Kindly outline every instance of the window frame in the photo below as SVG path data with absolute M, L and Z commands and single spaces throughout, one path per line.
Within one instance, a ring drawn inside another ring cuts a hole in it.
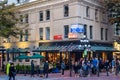
M 50 9 L 46 10 L 46 20 L 50 20 L 50 10 L 48 10 Z
M 69 15 L 69 6 L 70 5 L 66 4 L 64 6 L 64 17 L 68 17 Z
M 46 35 L 46 40 L 50 40 L 50 31 L 50 27 L 46 27 L 45 29 L 46 33 L 45 31 Z M 49 32 L 46 30 L 49 29 Z M 48 32 L 49 34 L 47 34 Z
M 68 38 L 69 30 L 69 25 L 64 25 L 64 38 Z M 67 31 L 66 32 L 66 30 L 67 30 Z
M 39 40 L 43 40 L 43 28 L 39 28 Z
M 88 6 L 86 6 L 86 17 L 90 17 L 90 7 Z
M 39 11 L 39 21 L 43 21 L 44 19 L 43 20 L 44 16 L 43 11 Z
M 92 38 L 93 40 L 93 26 L 89 26 L 90 30 L 90 36 L 89 34 L 91 40 Z

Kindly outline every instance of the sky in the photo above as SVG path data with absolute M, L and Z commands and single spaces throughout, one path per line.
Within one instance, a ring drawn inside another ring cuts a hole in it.
M 8 4 L 15 3 L 17 3 L 17 0 L 8 0 Z M 30 0 L 30 2 L 35 1 L 37 0 Z
M 8 4 L 15 3 L 16 3 L 17 0 L 8 0 Z

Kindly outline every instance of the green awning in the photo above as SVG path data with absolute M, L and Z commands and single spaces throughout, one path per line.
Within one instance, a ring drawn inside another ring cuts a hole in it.
M 21 55 L 14 58 L 15 59 L 29 59 L 30 57 L 25 55 Z
M 35 55 L 28 57 L 31 59 L 37 59 L 44 58 L 44 56 L 42 56 L 39 54 L 35 54 Z
M 6 50 L 8 54 L 9 53 L 25 53 L 29 52 L 29 49 L 27 48 L 10 48 Z
M 111 46 L 112 47 L 104 46 L 91 46 L 90 50 L 95 51 L 118 51 L 116 50 Z

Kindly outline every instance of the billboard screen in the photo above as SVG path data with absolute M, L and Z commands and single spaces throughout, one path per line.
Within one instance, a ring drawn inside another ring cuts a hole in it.
M 73 33 L 84 33 L 84 26 L 80 24 L 72 24 L 70 28 L 70 32 Z

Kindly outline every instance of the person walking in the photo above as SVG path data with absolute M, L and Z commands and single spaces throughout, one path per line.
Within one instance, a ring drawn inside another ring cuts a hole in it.
M 34 77 L 34 61 L 32 59 L 31 64 L 31 77 Z
M 48 76 L 49 64 L 47 60 L 44 64 L 44 75 L 47 79 L 48 77 Z
M 120 60 L 118 58 L 116 61 L 116 66 L 115 75 L 117 76 L 120 70 Z
M 64 75 L 64 71 L 66 66 L 63 60 L 61 64 L 62 75 Z
M 112 69 L 112 74 L 115 70 L 115 60 L 113 59 L 111 63 Z
M 13 77 L 13 80 L 15 80 L 16 72 L 15 68 L 14 67 L 14 63 L 12 63 L 10 64 L 9 73 L 9 80 L 12 80 Z
M 5 80 L 9 80 L 9 75 L 10 63 L 13 61 L 9 61 L 6 66 L 6 71 L 7 79 Z
M 73 66 L 75 74 L 75 77 L 77 77 L 78 71 L 78 64 L 79 63 L 75 62 L 74 66 Z
M 106 60 L 105 65 L 106 73 L 107 71 L 107 76 L 109 76 L 109 69 L 110 65 L 109 64 L 109 60 Z

